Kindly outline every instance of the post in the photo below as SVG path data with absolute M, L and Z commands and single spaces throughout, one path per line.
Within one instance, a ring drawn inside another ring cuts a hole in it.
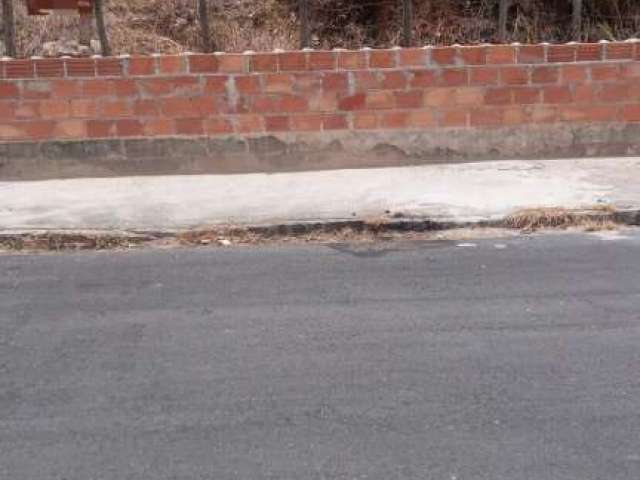
M 403 47 L 409 47 L 413 44 L 412 38 L 413 16 L 413 0 L 403 0 Z
M 111 56 L 111 50 L 106 29 L 104 14 L 104 8 L 103 4 L 104 0 L 94 0 L 94 3 L 96 22 L 103 57 L 104 56 Z
M 13 5 L 13 0 L 2 0 L 3 14 L 3 20 L 4 40 L 7 56 L 15 58 L 17 55 L 15 33 L 15 23 Z
M 507 28 L 508 12 L 510 5 L 510 0 L 500 0 L 499 7 L 499 41 L 504 42 L 507 40 Z
M 209 53 L 215 51 L 215 44 L 212 39 L 211 35 L 208 11 L 208 4 L 207 0 L 198 0 L 198 12 L 200 21 L 201 29 L 202 47 L 203 51 Z
M 310 47 L 311 42 L 311 38 L 309 20 L 309 0 L 299 0 L 299 12 L 301 32 L 301 48 L 306 48 Z
M 572 31 L 573 39 L 577 41 L 581 41 L 582 21 L 582 0 L 573 0 L 572 23 Z

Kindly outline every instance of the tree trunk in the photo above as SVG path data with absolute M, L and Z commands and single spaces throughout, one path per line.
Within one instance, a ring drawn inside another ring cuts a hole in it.
M 91 14 L 84 12 L 80 12 L 79 35 L 79 44 L 85 46 L 90 46 L 93 28 L 93 18 Z
M 499 7 L 499 41 L 504 43 L 507 39 L 507 29 L 508 13 L 510 6 L 511 0 L 500 0 Z
M 581 41 L 582 20 L 582 16 L 583 4 L 582 0 L 573 0 L 572 25 L 573 39 L 577 41 Z
M 410 47 L 413 42 L 412 36 L 413 18 L 413 0 L 403 0 L 403 47 Z
M 310 15 L 309 14 L 309 0 L 299 0 L 299 9 L 300 31 L 300 40 L 301 48 L 309 48 L 311 44 Z
M 202 46 L 203 51 L 209 53 L 215 51 L 215 44 L 212 39 L 211 35 L 208 11 L 208 4 L 207 0 L 198 0 L 198 9 L 201 28 L 201 32 Z
M 96 23 L 102 51 L 102 56 L 111 56 L 111 50 L 106 29 L 104 14 L 104 0 L 94 0 Z
M 13 5 L 13 0 L 2 0 L 2 3 L 4 39 L 5 47 L 7 56 L 15 58 L 17 54 L 16 50 L 15 27 L 15 23 Z

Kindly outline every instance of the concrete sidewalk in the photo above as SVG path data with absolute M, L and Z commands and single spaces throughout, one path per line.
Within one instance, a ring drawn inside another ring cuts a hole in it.
M 533 161 L 506 161 L 412 167 L 271 174 L 130 177 L 99 179 L 79 179 L 33 182 L 0 182 L 0 231 L 54 230 L 135 230 L 139 231 L 176 230 L 224 224 L 257 225 L 299 222 L 368 219 L 396 214 L 446 222 L 469 222 L 500 219 L 520 209 L 539 207 L 590 208 L 600 205 L 610 205 L 619 210 L 640 210 L 640 157 Z

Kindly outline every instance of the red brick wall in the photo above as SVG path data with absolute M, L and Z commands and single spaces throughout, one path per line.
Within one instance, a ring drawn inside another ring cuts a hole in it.
M 210 135 L 257 135 L 272 132 L 312 132 L 345 130 L 479 128 L 561 122 L 640 122 L 640 42 L 587 44 L 480 46 L 348 51 L 318 51 L 77 59 L 0 60 L 0 141 Z

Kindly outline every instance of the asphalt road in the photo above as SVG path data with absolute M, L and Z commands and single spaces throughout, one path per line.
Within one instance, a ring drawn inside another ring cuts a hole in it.
M 640 234 L 611 239 L 579 234 L 489 241 L 461 247 L 452 242 L 324 247 L 276 247 L 0 256 L 0 478 L 10 480 L 240 479 L 637 480 L 640 476 Z

